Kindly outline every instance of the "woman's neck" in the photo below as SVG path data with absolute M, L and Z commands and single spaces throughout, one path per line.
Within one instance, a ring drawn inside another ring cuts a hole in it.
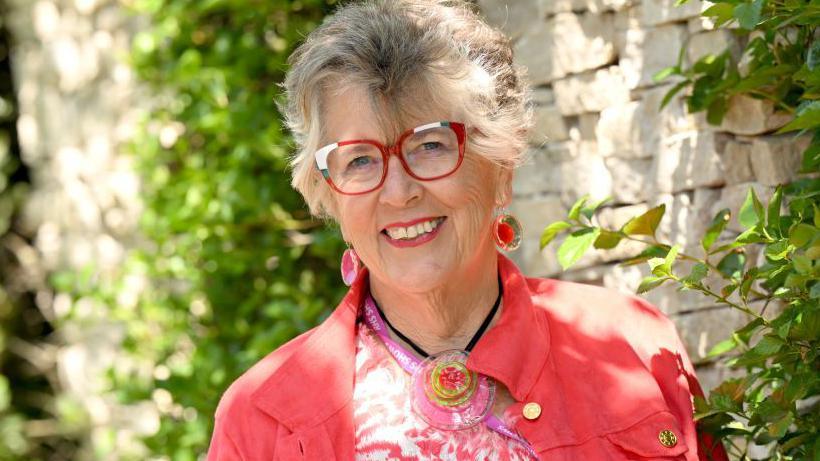
M 435 289 L 422 293 L 416 293 L 400 290 L 389 284 L 382 283 L 371 274 L 371 292 L 392 325 L 422 349 L 431 354 L 451 349 L 464 349 L 491 310 L 499 294 L 497 259 L 493 259 L 491 263 L 477 265 L 481 269 L 459 272 L 458 280 L 450 280 Z

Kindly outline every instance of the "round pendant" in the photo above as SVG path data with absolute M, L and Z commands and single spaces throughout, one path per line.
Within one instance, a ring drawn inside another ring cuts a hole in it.
M 492 407 L 495 389 L 494 380 L 470 370 L 466 366 L 468 353 L 460 350 L 451 350 L 434 355 L 423 361 L 412 376 L 412 402 L 414 411 L 430 425 L 442 429 L 455 430 L 468 428 L 482 421 Z

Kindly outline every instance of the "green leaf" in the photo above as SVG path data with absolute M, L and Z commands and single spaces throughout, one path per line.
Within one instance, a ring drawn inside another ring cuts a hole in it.
M 772 423 L 768 426 L 767 431 L 770 436 L 775 439 L 779 439 L 783 437 L 788 430 L 790 425 L 794 422 L 794 417 L 792 413 L 786 413 L 783 417 L 776 421 Z
M 665 108 L 674 97 L 682 89 L 690 85 L 691 82 L 689 80 L 685 80 L 680 82 L 671 88 L 664 96 L 659 107 L 659 110 Z
M 719 262 L 716 267 L 725 277 L 732 279 L 740 279 L 745 267 L 746 257 L 744 253 L 739 251 L 732 251 L 724 256 Z
M 567 269 L 577 262 L 592 245 L 600 233 L 600 228 L 587 228 L 571 233 L 564 241 L 558 249 L 558 260 L 563 269 Z
M 782 200 L 783 189 L 782 186 L 778 186 L 775 191 L 768 205 L 767 212 L 767 225 L 770 229 L 770 233 L 777 237 L 781 237 L 780 220 L 780 211 Z
M 820 61 L 820 40 L 813 40 L 812 44 L 809 48 L 807 53 L 806 64 L 810 71 L 814 71 Z
M 789 232 L 789 242 L 797 248 L 800 248 L 812 241 L 818 234 L 818 229 L 810 224 L 798 223 L 791 228 Z
M 575 202 L 571 208 L 568 214 L 568 219 L 577 221 L 580 217 L 581 210 L 589 198 L 589 195 L 584 195 Z
M 690 274 L 685 277 L 681 280 L 685 285 L 690 287 L 699 284 L 703 278 L 705 278 L 708 273 L 708 266 L 701 262 L 697 262 L 692 268 Z
M 798 116 L 793 120 L 781 128 L 776 132 L 779 134 L 792 131 L 817 128 L 820 124 L 820 101 L 813 101 L 801 111 L 798 111 Z
M 637 290 L 637 294 L 642 294 L 660 285 L 671 278 L 667 277 L 648 276 L 642 280 Z
M 632 218 L 622 227 L 621 231 L 628 235 L 646 235 L 654 237 L 659 224 L 665 212 L 665 205 L 663 204 L 649 210 L 640 216 Z
M 797 273 L 804 275 L 809 275 L 812 269 L 812 263 L 810 259 L 804 255 L 796 254 L 792 256 L 794 268 Z
M 569 223 L 564 221 L 559 221 L 552 223 L 545 228 L 541 236 L 540 241 L 540 247 L 542 250 L 561 232 L 573 226 Z
M 709 351 L 706 356 L 711 357 L 718 356 L 730 351 L 736 348 L 738 344 L 736 342 L 733 338 L 731 338 L 720 342 L 714 346 Z
M 669 66 L 659 71 L 652 76 L 652 80 L 655 82 L 659 82 L 667 78 L 671 75 L 680 73 L 680 68 L 676 66 Z
M 624 266 L 628 266 L 638 264 L 646 261 L 652 258 L 665 256 L 667 254 L 667 250 L 662 247 L 656 246 L 654 245 L 647 248 L 637 255 L 622 262 L 621 265 Z
M 740 209 L 738 219 L 740 223 L 745 228 L 751 228 L 760 222 L 765 219 L 763 213 L 763 208 L 753 188 L 750 188 L 747 193 L 746 199 Z
M 733 19 L 734 6 L 729 3 L 724 3 L 716 3 L 702 12 L 702 16 L 714 18 L 715 26 L 718 27 Z
M 623 237 L 621 234 L 614 232 L 602 230 L 601 234 L 597 238 L 594 243 L 594 247 L 598 249 L 611 249 L 616 247 L 622 239 Z
M 595 202 L 587 204 L 581 208 L 581 214 L 587 218 L 587 219 L 591 219 L 597 209 L 602 205 L 612 199 L 609 197 L 605 197 Z
M 759 243 L 764 241 L 763 237 L 760 234 L 759 230 L 759 226 L 755 226 L 748 229 L 739 235 L 735 238 L 735 242 L 738 244 Z M 736 245 L 732 244 L 731 247 L 736 247 Z
M 770 356 L 778 352 L 782 348 L 785 343 L 782 339 L 774 335 L 766 335 L 751 349 L 756 353 L 763 356 Z
M 720 125 L 725 115 L 729 108 L 727 96 L 719 96 L 714 98 L 707 108 L 707 122 L 713 125 Z
M 753 334 L 759 329 L 764 326 L 764 320 L 761 318 L 755 318 L 744 326 L 735 332 L 732 336 L 742 343 L 748 345 L 750 339 Z
M 723 231 L 730 219 L 731 213 L 729 209 L 725 208 L 716 214 L 704 235 L 704 236 L 701 240 L 702 247 L 707 253 Z
M 784 240 L 780 240 L 767 246 L 765 250 L 765 255 L 770 259 L 776 261 L 784 259 L 793 248 L 788 241 Z
M 760 21 L 761 12 L 764 4 L 764 0 L 753 0 L 753 1 L 741 4 L 734 7 L 733 16 L 737 19 L 739 24 L 743 29 L 752 30 Z

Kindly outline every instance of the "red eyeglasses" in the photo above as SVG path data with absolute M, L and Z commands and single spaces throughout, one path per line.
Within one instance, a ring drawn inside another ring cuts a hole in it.
M 463 123 L 442 121 L 426 124 L 406 131 L 399 138 L 397 143 L 391 146 L 387 146 L 375 140 L 363 139 L 342 141 L 322 147 L 315 154 L 316 165 L 330 186 L 339 193 L 350 195 L 364 194 L 380 188 L 386 178 L 389 156 L 396 155 L 407 173 L 417 180 L 428 181 L 443 178 L 455 172 L 462 163 L 465 149 L 466 129 Z

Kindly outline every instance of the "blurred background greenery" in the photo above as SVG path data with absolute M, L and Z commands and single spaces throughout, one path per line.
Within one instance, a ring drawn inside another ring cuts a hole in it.
M 152 427 L 151 418 L 138 411 L 132 416 L 145 418 L 146 448 L 121 444 L 114 429 L 95 428 L 89 443 L 91 418 L 71 399 L 62 399 L 58 383 L 4 350 L 0 367 L 0 459 L 197 459 L 207 448 L 219 396 L 233 379 L 276 347 L 322 320 L 343 294 L 337 263 L 343 246 L 336 230 L 311 218 L 301 198 L 289 185 L 288 156 L 293 144 L 284 131 L 276 103 L 283 96 L 278 84 L 284 76 L 287 55 L 332 7 L 332 1 L 139 0 L 126 5 L 150 25 L 135 35 L 129 62 L 155 100 L 128 149 L 133 153 L 142 182 L 141 242 L 116 272 L 102 276 L 92 264 L 81 271 L 61 271 L 50 277 L 54 289 L 94 305 L 96 317 L 125 328 L 121 336 L 124 351 L 103 384 L 124 408 L 138 408 L 140 401 L 152 401 L 159 410 L 158 427 Z M 9 231 L 28 180 L 14 137 L 13 91 L 8 60 L 8 34 L 4 28 L 0 48 L 0 233 L 7 242 L 14 235 Z M 41 318 L 24 288 L 17 293 L 10 277 L 14 257 L 0 252 L 0 351 L 8 337 L 25 344 L 53 341 L 52 331 L 88 319 L 72 310 L 52 323 Z M 53 428 L 38 434 L 37 427 L 45 425 Z

